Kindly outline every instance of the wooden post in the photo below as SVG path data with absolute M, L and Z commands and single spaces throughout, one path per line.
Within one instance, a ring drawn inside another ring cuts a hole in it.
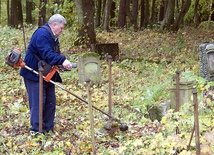
M 90 79 L 86 79 L 87 89 L 88 104 L 89 108 L 89 112 L 90 126 L 91 133 L 92 147 L 92 151 L 93 155 L 96 155 L 95 144 L 94 128 L 94 119 L 92 106 L 91 99 L 90 83 Z
M 187 147 L 187 151 L 191 150 L 190 149 L 190 147 L 193 136 L 195 129 L 195 125 L 194 123 L 194 127 L 193 127 L 190 139 L 189 143 Z
M 39 132 L 42 133 L 42 132 L 43 124 L 42 126 L 43 122 L 43 73 L 44 69 L 40 66 L 39 71 Z
M 109 78 L 108 76 L 109 88 L 109 92 L 108 96 L 109 96 L 108 100 L 109 114 L 110 116 L 112 113 L 112 56 L 110 55 L 108 55 L 108 72 Z
M 195 136 L 196 150 L 196 154 L 199 155 L 200 155 L 200 143 L 199 134 L 200 136 L 199 127 L 198 112 L 198 105 L 197 94 L 197 90 L 195 89 L 193 89 L 192 94 L 193 92 L 193 96 L 194 112 L 194 122 Z
M 179 87 L 180 83 L 180 72 L 178 69 L 176 72 L 176 111 L 179 111 L 180 107 L 180 85 Z
M 180 108 L 180 72 L 178 69 L 176 72 L 176 112 L 178 112 Z M 176 134 L 179 134 L 179 129 L 180 128 L 176 127 Z

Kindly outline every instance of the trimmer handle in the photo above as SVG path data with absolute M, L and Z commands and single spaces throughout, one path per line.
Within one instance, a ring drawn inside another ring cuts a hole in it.
M 71 69 L 67 69 L 65 68 L 61 65 L 60 65 L 58 66 L 57 66 L 59 70 L 60 71 L 64 72 L 65 71 L 71 71 Z M 72 69 L 75 68 L 77 68 L 77 63 L 72 63 Z

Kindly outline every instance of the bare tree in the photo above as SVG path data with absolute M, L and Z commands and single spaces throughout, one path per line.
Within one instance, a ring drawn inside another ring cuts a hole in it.
M 78 13 L 79 25 L 82 27 L 79 30 L 79 40 L 75 42 L 76 46 L 78 44 L 86 44 L 89 48 L 91 45 L 92 44 L 96 44 L 96 35 L 94 29 L 94 1 L 92 0 L 75 0 L 75 5 L 77 8 Z
M 156 1 L 157 0 L 152 0 L 151 14 L 150 22 L 153 23 L 155 18 L 155 9 L 156 5 L 155 7 Z
M 170 30 L 171 28 L 172 23 L 173 25 L 174 19 L 175 4 L 175 0 L 167 0 L 166 11 L 164 18 L 162 22 L 161 27 L 162 31 L 163 29 Z
M 10 19 L 11 21 L 10 17 L 11 19 L 10 14 L 10 0 L 7 0 L 7 17 L 8 25 L 10 25 Z
M 118 27 L 122 28 L 123 27 L 126 25 L 126 13 L 125 9 L 126 5 L 126 0 L 120 0 L 119 10 L 118 19 Z
M 8 24 L 14 27 L 18 28 L 18 25 L 21 24 L 22 26 L 23 22 L 22 9 L 21 0 L 11 0 L 11 5 L 9 0 L 8 1 L 7 6 L 10 11 L 11 12 L 8 12 L 9 19 Z M 10 9 L 10 5 L 11 7 L 11 9 Z
M 183 20 L 185 15 L 188 11 L 190 7 L 191 3 L 191 0 L 186 0 L 184 4 L 181 9 L 181 10 L 178 15 L 173 24 L 173 28 L 172 29 L 173 31 L 177 31 L 179 28 Z
M 145 27 L 146 28 L 148 26 L 149 22 L 149 15 L 150 17 L 149 8 L 149 0 L 141 0 L 141 15 L 140 28 Z
M 196 27 L 198 27 L 200 23 L 200 17 L 198 13 L 198 8 L 199 0 L 197 0 L 195 1 L 194 10 L 194 22 Z
M 33 23 L 32 12 L 33 8 L 33 4 L 32 0 L 26 0 L 26 22 L 29 23 Z
M 45 5 L 47 4 L 47 0 L 40 0 L 40 9 L 39 13 L 38 26 L 43 26 L 41 25 L 45 24 L 46 20 L 46 9 Z
M 97 0 L 96 3 L 96 15 L 95 20 L 96 18 L 95 23 L 96 23 L 95 26 L 98 27 L 101 25 L 101 19 L 100 21 L 101 17 L 102 5 L 102 0 Z
M 112 1 L 112 3 L 110 13 L 110 26 L 116 26 L 115 20 L 111 20 L 114 19 L 116 16 L 116 12 L 115 14 L 116 6 L 116 2 Z
M 15 0 L 11 0 L 11 4 L 10 4 L 10 0 L 8 5 L 10 6 L 11 5 L 11 9 L 9 6 L 10 10 L 10 12 L 9 17 L 10 15 L 9 20 L 9 25 L 12 26 L 18 25 L 18 18 L 15 16 L 17 15 L 16 12 L 17 1 Z
M 136 30 L 137 28 L 137 24 L 138 8 L 138 0 L 120 0 L 119 12 L 118 19 L 118 27 L 119 27 L 123 28 L 122 27 L 126 26 L 127 22 L 126 18 L 127 16 L 130 20 L 130 24 L 135 26 L 134 27 Z M 131 3 L 132 1 L 132 10 L 130 9 Z
M 23 24 L 23 16 L 22 5 L 21 0 L 17 0 L 17 12 L 18 24 L 24 25 Z
M 130 0 L 126 0 L 125 11 L 126 11 L 126 15 L 129 17 L 131 25 L 133 25 L 135 22 L 135 20 L 131 11 L 130 8 L 131 1 Z
M 106 2 L 104 12 L 104 18 L 103 29 L 109 31 L 109 26 L 110 14 L 112 2 L 112 0 L 106 0 Z
M 150 0 L 145 0 L 145 18 L 144 23 L 146 28 L 148 26 L 149 22 L 150 11 L 148 10 L 150 10 L 149 1 Z
M 1 11 L 1 7 L 2 3 L 1 0 L 0 1 L 0 25 L 1 23 L 1 13 L 2 15 Z
M 212 11 L 211 16 L 212 17 L 210 17 L 213 22 L 214 20 L 214 11 Z M 213 0 L 211 10 L 214 10 L 214 2 Z
M 162 21 L 164 18 L 165 12 L 166 8 L 165 10 L 166 6 L 166 0 L 162 0 L 160 7 L 159 14 L 159 21 Z
M 132 0 L 132 15 L 134 19 L 134 29 L 136 30 L 138 26 L 137 24 L 138 20 L 137 22 L 138 16 L 138 0 Z
M 145 11 L 145 7 L 144 0 L 141 0 L 140 7 L 141 8 L 140 11 L 140 28 L 142 28 L 144 24 Z

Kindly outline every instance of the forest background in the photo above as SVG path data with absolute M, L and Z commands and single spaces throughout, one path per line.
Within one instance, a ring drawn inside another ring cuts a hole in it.
M 191 136 L 194 125 L 194 114 L 192 102 L 185 103 L 177 113 L 172 108 L 165 113 L 158 111 L 158 118 L 151 114 L 151 109 L 156 106 L 167 105 L 170 101 L 170 89 L 174 83 L 173 79 L 177 70 L 181 70 L 181 77 L 189 81 L 195 80 L 195 87 L 198 91 L 199 107 L 199 121 L 201 146 L 200 153 L 208 155 L 214 153 L 214 146 L 213 141 L 214 133 L 213 129 L 214 125 L 213 113 L 214 107 L 213 98 L 213 91 L 209 88 L 214 85 L 200 76 L 199 45 L 203 42 L 213 42 L 214 1 L 210 0 L 124 0 L 117 1 L 109 0 L 66 0 L 62 1 L 42 0 L 38 1 L 24 0 L 0 0 L 0 25 L 1 29 L 0 36 L 1 59 L 0 78 L 1 85 L 0 118 L 0 153 L 5 154 L 92 154 L 92 148 L 90 129 L 90 124 L 88 116 L 88 107 L 75 98 L 57 88 L 57 101 L 56 132 L 53 137 L 44 137 L 32 138 L 29 134 L 29 114 L 27 98 L 22 79 L 19 75 L 19 68 L 15 69 L 11 68 L 4 63 L 7 52 L 14 48 L 20 48 L 24 57 L 27 43 L 35 29 L 45 23 L 52 14 L 59 13 L 66 17 L 67 22 L 66 29 L 60 38 L 62 53 L 69 57 L 72 62 L 77 61 L 79 54 L 86 53 L 94 50 L 94 45 L 101 43 L 118 43 L 120 57 L 112 65 L 113 89 L 113 115 L 123 120 L 129 127 L 129 131 L 121 132 L 117 126 L 112 130 L 108 131 L 102 130 L 107 118 L 94 110 L 95 124 L 96 154 L 186 154 L 198 154 L 195 143 Z M 101 60 L 102 86 L 92 86 L 92 100 L 93 104 L 108 112 L 108 66 L 106 60 Z M 78 83 L 78 74 L 76 70 L 62 74 L 65 86 L 86 99 L 85 86 Z M 179 128 L 179 133 L 175 131 Z

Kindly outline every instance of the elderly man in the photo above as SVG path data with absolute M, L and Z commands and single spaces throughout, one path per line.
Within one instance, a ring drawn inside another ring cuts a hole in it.
M 37 71 L 38 71 L 38 61 L 43 60 L 47 62 L 50 66 L 57 65 L 61 65 L 67 69 L 71 69 L 72 65 L 70 61 L 66 59 L 65 56 L 60 54 L 60 51 L 58 39 L 59 35 L 63 32 L 66 21 L 63 16 L 59 14 L 54 14 L 56 15 L 51 16 L 47 23 L 43 26 L 38 28 L 33 34 L 27 49 L 26 54 L 24 61 L 26 65 Z M 30 124 L 31 122 L 30 134 L 34 134 L 38 133 L 39 129 L 39 77 L 35 74 L 28 70 L 24 68 L 22 68 L 19 75 L 23 76 L 25 85 L 28 95 L 29 104 L 30 112 Z M 51 131 L 54 132 L 54 121 L 56 105 L 56 101 L 55 88 L 54 84 L 44 81 L 43 84 L 43 125 L 42 123 L 43 129 L 43 133 Z M 58 72 L 57 71 L 51 80 L 58 82 L 63 82 Z

